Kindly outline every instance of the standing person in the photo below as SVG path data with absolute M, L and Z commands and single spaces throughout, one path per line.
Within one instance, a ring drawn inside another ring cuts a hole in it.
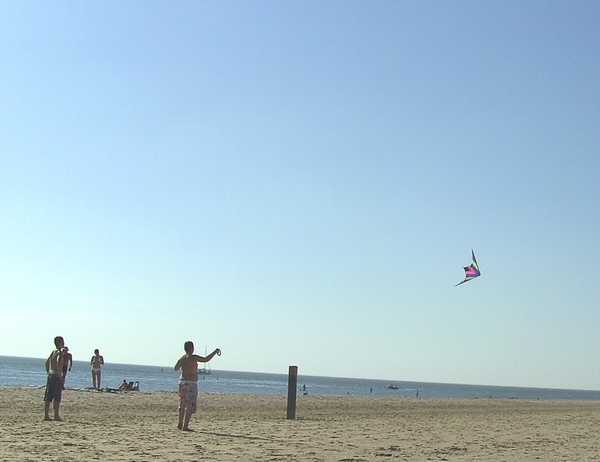
M 101 385 L 101 367 L 104 363 L 103 356 L 100 355 L 98 349 L 94 349 L 95 356 L 92 357 L 90 362 L 92 367 L 91 371 L 93 383 L 93 388 L 100 391 Z
M 44 420 L 48 421 L 52 420 L 49 415 L 50 409 L 50 403 L 53 401 L 54 421 L 62 421 L 59 414 L 59 409 L 62 396 L 63 384 L 63 378 L 62 374 L 63 366 L 63 356 L 62 349 L 64 346 L 64 339 L 60 335 L 54 338 L 55 348 L 45 362 L 45 367 L 47 374 L 47 381 L 44 398 L 45 405 L 44 407 L 45 415 Z
M 175 372 L 181 369 L 182 371 L 178 387 L 178 395 L 180 399 L 178 429 L 186 431 L 190 431 L 189 424 L 192 414 L 196 412 L 198 389 L 197 385 L 198 377 L 198 362 L 205 363 L 209 361 L 216 355 L 221 355 L 221 350 L 217 348 L 212 353 L 205 357 L 194 354 L 194 343 L 188 340 L 184 345 L 185 354 L 179 359 L 174 367 Z
M 67 373 L 69 371 L 71 371 L 73 361 L 72 359 L 72 355 L 69 351 L 68 347 L 64 346 L 63 351 L 62 349 L 63 362 L 63 366 L 62 370 L 63 374 L 63 390 L 65 389 L 65 385 Z

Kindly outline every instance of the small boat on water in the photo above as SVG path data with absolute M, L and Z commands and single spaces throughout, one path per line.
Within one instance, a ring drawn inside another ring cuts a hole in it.
M 208 363 L 203 363 L 203 367 L 202 368 L 198 368 L 198 374 L 201 375 L 210 375 L 211 373 L 210 364 L 207 366 Z M 205 346 L 205 358 L 207 355 L 207 349 Z
M 398 387 L 392 384 L 391 384 L 386 387 L 389 389 L 397 390 L 398 388 Z

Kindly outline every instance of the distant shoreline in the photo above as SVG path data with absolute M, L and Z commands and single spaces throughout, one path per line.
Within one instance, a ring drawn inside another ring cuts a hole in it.
M 345 395 L 327 396 L 329 395 L 308 395 L 302 398 L 307 400 L 328 399 L 336 399 L 349 401 L 356 400 L 369 400 L 370 403 L 374 400 L 409 401 L 413 400 L 416 401 L 427 402 L 431 401 L 444 402 L 484 401 L 507 402 L 519 401 L 523 402 L 572 403 L 600 403 L 600 399 L 585 399 L 579 398 L 575 399 L 561 398 L 521 398 L 517 397 L 511 398 L 490 396 L 488 397 L 420 397 L 418 398 L 410 396 L 367 396 Z M 104 388 L 99 392 L 90 387 L 80 388 L 76 388 L 66 387 L 66 392 L 71 393 L 89 393 L 99 395 L 107 394 L 108 395 L 129 395 L 133 394 L 152 395 L 169 394 L 173 395 L 177 394 L 177 390 L 149 390 L 117 392 L 115 389 L 107 390 Z M 199 395 L 232 396 L 279 398 L 288 396 L 282 393 L 263 394 L 243 393 L 211 392 L 199 390 Z M 28 391 L 35 390 L 44 390 L 46 386 L 40 385 L 23 386 L 19 385 L 0 385 L 0 391 L 7 389 Z M 298 393 L 299 398 L 302 393 Z
M 539 388 L 435 383 L 354 378 L 323 377 L 304 375 L 300 373 L 298 377 L 298 387 L 307 387 L 306 392 L 311 395 L 338 396 L 346 395 L 359 396 L 390 396 L 416 397 L 418 389 L 420 398 L 496 398 L 584 400 L 600 400 L 600 391 L 587 390 Z M 201 392 L 243 394 L 286 394 L 288 379 L 287 374 L 241 372 L 213 369 L 211 375 L 202 376 L 199 382 Z M 117 388 L 123 380 L 139 382 L 141 391 L 176 391 L 180 373 L 169 367 L 119 364 L 107 362 L 102 369 L 102 387 Z M 0 356 L 0 386 L 43 386 L 47 382 L 42 359 L 20 357 Z M 91 387 L 90 366 L 87 361 L 75 361 L 72 369 L 67 376 L 66 387 L 78 389 Z

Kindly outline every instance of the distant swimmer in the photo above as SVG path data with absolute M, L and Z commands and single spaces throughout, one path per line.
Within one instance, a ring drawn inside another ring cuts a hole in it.
M 100 391 L 101 387 L 101 366 L 104 365 L 104 361 L 103 356 L 100 355 L 98 349 L 94 350 L 95 355 L 91 359 L 90 363 L 92 368 L 91 371 L 93 383 L 93 388 Z

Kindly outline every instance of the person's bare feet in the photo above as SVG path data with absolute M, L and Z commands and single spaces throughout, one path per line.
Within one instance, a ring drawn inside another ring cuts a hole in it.
M 54 419 L 54 421 L 63 421 L 63 419 L 58 416 L 57 415 Z
M 52 421 L 52 420 L 49 416 L 45 416 L 44 419 L 44 421 Z

